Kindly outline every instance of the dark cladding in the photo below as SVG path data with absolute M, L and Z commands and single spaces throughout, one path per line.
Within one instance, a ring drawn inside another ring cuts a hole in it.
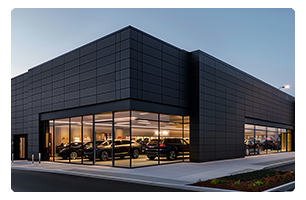
M 11 150 L 22 158 L 30 158 L 33 153 L 37 159 L 40 151 L 44 160 L 48 160 L 50 155 L 56 160 L 67 162 L 57 154 L 56 149 L 65 148 L 66 153 L 61 155 L 68 155 L 68 162 L 84 163 L 84 159 L 77 160 L 85 155 L 72 153 L 75 148 L 84 153 L 84 146 L 89 145 L 95 146 L 101 135 L 94 135 L 95 131 L 108 132 L 113 139 L 121 134 L 120 130 L 124 132 L 124 138 L 131 142 L 134 132 L 140 135 L 135 136 L 135 143 L 142 133 L 150 135 L 149 130 L 153 128 L 159 137 L 167 135 L 160 135 L 169 132 L 168 138 L 174 137 L 185 141 L 190 145 L 190 161 L 198 162 L 214 160 L 244 157 L 246 152 L 245 137 L 264 140 L 277 136 L 287 138 L 281 142 L 286 143 L 286 151 L 294 150 L 295 98 L 236 68 L 199 50 L 190 52 L 178 48 L 143 32 L 133 27 L 129 26 L 124 28 L 33 68 L 11 80 L 11 139 L 15 143 Z M 119 111 L 132 112 L 125 117 L 125 121 L 115 122 L 116 116 L 111 116 L 109 123 L 97 115 L 106 112 L 116 115 Z M 124 163 L 114 159 L 110 165 L 117 166 L 143 166 L 134 159 L 127 159 Z M 163 114 L 180 117 L 189 122 L 164 121 L 160 119 L 153 119 L 154 114 L 162 118 Z M 244 128 L 245 124 L 257 125 L 267 127 L 266 132 L 254 129 L 253 136 Z M 137 121 L 133 120 L 133 114 L 136 110 L 145 113 L 140 117 L 149 117 Z M 145 135 L 143 135 L 139 156 L 144 156 L 145 146 L 150 140 L 145 142 Z M 152 163 L 168 163 L 167 157 L 158 157 L 158 160 L 151 160 Z M 49 147 L 49 143 L 60 145 L 65 139 L 68 146 Z M 283 135 L 279 131 L 283 129 L 290 132 Z M 68 123 L 65 123 L 59 119 L 68 119 Z M 64 134 L 59 138 L 54 136 L 60 133 Z M 271 147 L 267 152 L 276 152 Z M 22 147 L 18 145 L 18 141 L 22 141 Z M 111 150 L 117 149 L 115 143 Z M 89 165 L 94 162 L 86 160 Z M 183 134 L 177 134 L 178 129 Z M 54 127 L 51 131 L 48 127 Z

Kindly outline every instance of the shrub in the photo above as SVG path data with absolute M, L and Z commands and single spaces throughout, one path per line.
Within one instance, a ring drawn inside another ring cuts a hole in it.
M 241 185 L 240 180 L 239 180 L 234 183 L 236 185 Z
M 228 181 L 219 179 L 213 179 L 210 183 L 210 184 L 214 184 L 214 185 L 222 183 L 226 183 Z
M 263 185 L 263 182 L 259 181 L 257 181 L 253 183 L 250 184 L 253 186 L 258 186 Z

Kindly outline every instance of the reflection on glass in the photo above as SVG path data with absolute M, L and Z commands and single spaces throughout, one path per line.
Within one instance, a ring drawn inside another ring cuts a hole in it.
M 71 135 L 70 142 L 69 150 L 66 151 L 67 156 L 70 158 L 70 162 L 77 163 L 82 163 L 83 149 L 82 137 L 81 132 L 81 126 L 82 118 L 80 117 L 72 117 L 71 120 L 70 127 L 70 131 Z M 69 157 L 68 155 L 69 153 Z
M 184 161 L 189 161 L 190 153 L 190 140 L 189 142 L 190 134 L 190 126 L 189 124 L 190 118 L 189 116 L 185 116 L 184 119 L 184 126 L 183 139 L 185 140 L 184 144 L 185 142 L 184 151 Z
M 69 162 L 69 152 L 68 154 L 66 153 L 70 151 L 69 150 L 69 118 L 64 118 L 66 119 L 61 119 L 55 120 L 54 133 L 54 156 L 54 160 L 60 162 Z M 68 124 L 66 123 L 68 120 Z
M 286 150 L 286 129 L 279 129 L 279 137 L 281 142 L 281 146 L 280 151 L 285 152 Z
M 115 115 L 114 122 L 114 164 L 115 166 L 126 167 L 130 167 L 130 156 L 136 159 L 139 157 L 141 151 L 139 145 L 138 147 L 133 144 L 135 143 L 131 143 L 130 132 L 130 111 L 124 111 L 120 112 L 115 112 L 114 115 Z
M 95 114 L 95 122 L 107 122 L 112 121 L 112 112 L 105 112 L 107 113 Z
M 160 156 L 160 163 L 179 162 L 183 160 L 184 151 L 189 151 L 189 145 L 183 138 L 183 129 L 182 118 L 181 116 L 167 115 L 161 114 L 159 119 L 164 120 L 160 122 L 160 142 L 159 146 Z
M 245 154 L 246 156 L 254 154 L 255 145 L 254 134 L 254 130 L 252 129 L 245 129 L 244 139 L 245 147 Z
M 83 116 L 83 137 L 84 151 L 83 160 L 83 164 L 93 164 L 93 159 L 91 158 L 90 160 L 89 157 L 85 155 L 87 151 L 93 151 L 93 116 L 91 115 L 87 116 Z
M 267 131 L 268 129 L 267 136 L 265 144 L 265 148 L 267 149 L 268 153 L 273 153 L 278 152 L 279 149 L 280 151 L 280 139 L 276 128 L 273 128 L 269 127 L 268 126 Z
M 245 129 L 254 129 L 255 126 L 250 124 L 245 124 Z
M 49 156 L 49 160 L 52 161 L 53 161 L 54 152 L 53 133 L 53 120 L 49 120 L 49 125 L 47 129 L 48 129 L 48 130 L 46 134 L 46 143 L 47 153 Z
M 96 146 L 96 164 L 106 165 L 108 166 L 112 166 L 112 121 L 108 121 L 108 122 L 99 123 L 95 123 L 95 128 Z M 91 157 L 93 157 L 93 152 L 89 152 L 91 153 Z
M 189 160 L 189 139 L 190 135 L 189 124 L 189 116 L 179 116 L 137 111 L 121 111 L 117 112 L 102 113 L 95 115 L 80 116 L 46 121 L 45 129 L 45 139 L 47 152 L 51 158 L 54 154 L 54 161 L 89 164 L 93 164 L 95 159 L 95 164 L 124 167 L 134 167 L 152 165 L 160 163 L 178 162 L 185 160 Z
M 152 139 L 158 139 L 158 135 L 156 134 L 158 131 L 158 121 L 152 121 L 147 119 L 151 119 L 158 120 L 158 114 L 154 114 L 145 112 L 138 112 L 132 111 L 132 123 L 131 127 L 132 132 L 131 134 L 132 144 L 135 144 L 135 146 L 139 145 L 140 147 L 140 152 L 141 150 L 139 157 L 136 159 L 132 159 L 132 167 L 146 166 L 150 165 L 154 165 L 158 164 L 158 153 L 159 152 L 155 151 L 153 156 L 147 155 L 146 152 L 146 148 L 148 148 L 148 144 L 150 143 Z M 143 117 L 144 118 L 139 118 L 139 117 Z M 142 116 L 147 116 L 145 117 Z
M 287 151 L 292 151 L 292 140 L 291 135 L 292 137 L 291 130 L 287 129 Z
M 132 119 L 141 119 L 152 120 L 156 120 L 157 122 L 158 118 L 158 114 L 157 113 L 145 112 L 136 111 L 132 111 Z
M 255 133 L 255 152 L 253 153 L 258 154 L 266 154 L 266 131 L 264 130 L 256 130 Z

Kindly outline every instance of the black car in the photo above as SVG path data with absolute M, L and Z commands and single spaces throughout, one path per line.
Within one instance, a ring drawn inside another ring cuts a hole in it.
M 264 150 L 267 149 L 276 150 L 281 149 L 280 143 L 277 141 L 276 141 L 274 136 L 269 136 L 269 137 L 265 139 L 262 143 L 263 148 Z
M 125 139 L 117 139 L 113 142 L 115 143 L 114 150 L 114 157 L 118 157 L 123 158 L 126 156 L 131 155 L 132 158 L 138 158 L 141 151 L 141 145 L 137 142 L 132 141 Z M 111 159 L 112 151 L 112 147 L 113 143 L 112 140 L 107 140 L 101 144 L 96 146 L 96 158 L 98 158 L 102 161 L 107 161 L 110 157 Z M 92 148 L 87 148 L 84 153 L 85 153 L 85 158 L 89 158 L 91 161 L 93 158 L 93 152 Z
M 137 140 L 136 142 L 138 142 L 141 146 L 141 153 L 145 153 L 146 147 L 149 142 L 149 139 L 147 138 L 145 138 L 143 142 L 142 139 Z
M 176 159 L 178 155 L 183 155 L 183 154 L 187 155 L 189 152 L 190 146 L 185 140 L 181 139 L 160 139 L 159 146 L 158 143 L 158 139 L 152 139 L 148 144 L 146 148 L 146 154 L 147 156 L 150 160 L 154 160 L 158 155 L 158 147 L 159 149 L 159 156 L 162 157 L 167 157 L 168 160 L 172 160 Z
M 83 156 L 83 149 L 85 150 L 86 149 L 92 146 L 93 142 L 88 142 L 83 145 L 83 148 L 82 147 L 82 143 L 78 142 L 74 142 L 76 143 L 71 143 L 69 144 L 65 147 L 60 150 L 58 155 L 64 159 L 67 159 L 69 156 L 72 161 L 78 157 Z M 96 145 L 99 145 L 103 143 L 105 141 L 96 141 Z

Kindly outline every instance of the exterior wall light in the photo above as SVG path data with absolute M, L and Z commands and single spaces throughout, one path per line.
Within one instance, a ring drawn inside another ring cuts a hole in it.
M 284 88 L 285 89 L 289 89 L 290 87 L 290 85 L 285 85 L 279 88 L 280 89 Z

